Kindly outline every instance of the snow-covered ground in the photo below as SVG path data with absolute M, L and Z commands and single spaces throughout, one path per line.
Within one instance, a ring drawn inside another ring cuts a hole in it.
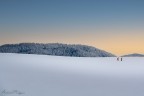
M 95 57 L 91 58 L 85 57 L 68 57 L 52 56 L 40 55 L 8 54 L 0 53 L 0 96 L 144 96 L 144 58 L 142 57 L 124 57 L 122 63 L 121 61 L 117 62 L 116 57 L 110 57 L 100 58 Z

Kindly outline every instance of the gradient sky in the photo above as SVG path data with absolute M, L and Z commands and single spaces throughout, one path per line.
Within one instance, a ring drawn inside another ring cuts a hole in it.
M 0 0 L 0 44 L 13 43 L 27 42 L 50 43 L 55 43 L 60 42 L 58 43 L 77 44 L 81 44 L 90 45 L 110 52 L 117 55 L 121 55 L 131 53 L 140 53 L 144 54 L 144 0 Z

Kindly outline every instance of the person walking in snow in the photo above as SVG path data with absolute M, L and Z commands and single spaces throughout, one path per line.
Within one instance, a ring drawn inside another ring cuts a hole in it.
M 119 61 L 119 57 L 117 57 L 117 61 Z
M 121 56 L 121 61 L 123 61 L 123 58 Z
M 121 57 L 117 57 L 117 61 L 123 61 L 123 58 Z

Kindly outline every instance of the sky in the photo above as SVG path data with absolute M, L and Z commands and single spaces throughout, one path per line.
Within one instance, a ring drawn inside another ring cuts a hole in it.
M 143 45 L 144 37 L 144 0 L 0 0 L 0 45 L 5 44 L 30 42 L 41 43 L 56 43 L 77 44 L 81 44 L 93 46 L 100 49 L 110 52 L 117 55 L 120 55 L 132 53 L 139 53 L 144 54 L 144 43 Z

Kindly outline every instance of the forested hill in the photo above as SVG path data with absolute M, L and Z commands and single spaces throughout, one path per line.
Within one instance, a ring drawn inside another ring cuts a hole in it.
M 134 54 L 123 55 L 123 57 L 144 57 L 144 54 L 132 53 Z
M 37 54 L 50 55 L 61 56 L 65 56 L 82 57 L 113 57 L 116 56 L 112 54 L 107 52 L 90 46 L 82 45 L 74 45 L 74 44 L 72 45 L 56 43 L 43 44 L 35 43 L 21 43 L 19 44 L 7 44 L 0 46 L 0 53 L 13 53 L 30 54 Z

